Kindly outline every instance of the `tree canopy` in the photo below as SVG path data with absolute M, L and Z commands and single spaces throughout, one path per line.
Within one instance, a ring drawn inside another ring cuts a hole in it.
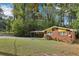
M 30 31 L 35 30 L 42 30 L 49 27 L 54 26 L 61 26 L 65 27 L 74 28 L 78 29 L 79 27 L 79 22 L 78 24 L 79 20 L 79 4 L 71 3 L 73 4 L 67 3 L 15 3 L 11 4 L 15 7 L 13 7 L 13 11 L 14 19 L 15 20 L 11 20 L 9 19 L 13 19 L 13 18 L 8 18 L 8 21 L 4 21 L 5 23 L 6 25 L 7 23 L 6 27 L 8 27 L 7 30 L 14 31 L 15 32 L 20 30 L 18 29 L 21 29 L 22 31 L 19 32 L 22 32 L 23 31 L 24 35 L 25 35 L 27 34 L 26 33 L 30 33 Z M 0 19 L 4 16 L 2 14 L 3 12 L 3 11 L 0 7 L 0 15 L 1 15 L 3 16 L 1 16 L 0 17 Z M 18 32 L 16 32 L 18 33 L 20 33 Z

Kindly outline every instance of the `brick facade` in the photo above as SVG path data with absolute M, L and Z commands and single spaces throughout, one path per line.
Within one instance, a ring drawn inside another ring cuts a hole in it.
M 56 29 L 53 29 L 52 32 L 51 31 L 49 35 L 48 33 L 49 33 L 48 31 L 46 35 L 45 33 L 44 35 L 48 36 L 49 39 L 52 40 L 62 41 L 67 42 L 72 42 L 76 39 L 75 32 L 68 29 L 64 29 L 66 31 L 58 31 L 63 29 L 60 28 Z

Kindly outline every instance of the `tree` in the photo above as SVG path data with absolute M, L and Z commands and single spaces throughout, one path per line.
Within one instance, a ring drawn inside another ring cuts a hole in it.
M 0 31 L 4 31 L 6 29 L 6 25 L 4 17 L 5 17 L 4 12 L 2 8 L 0 8 Z
M 73 21 L 71 26 L 73 27 L 71 28 L 79 29 L 79 5 L 76 10 L 76 15 L 77 19 Z
M 78 12 L 78 4 L 46 4 L 48 3 L 43 4 L 39 3 L 40 4 L 35 3 L 37 4 L 31 3 L 33 4 L 23 4 L 25 3 L 17 4 L 17 3 L 12 5 L 14 5 L 14 10 L 13 10 L 15 21 L 12 23 L 16 23 L 16 19 L 17 21 L 22 20 L 23 24 L 21 24 L 25 27 L 21 27 L 23 31 L 24 28 L 26 30 L 27 29 L 29 30 L 24 32 L 26 33 L 33 30 L 40 30 L 53 26 L 57 25 L 55 26 L 60 26 L 71 27 L 71 23 L 75 20 L 78 19 L 78 14 L 77 16 Z M 66 19 L 66 23 L 65 25 L 65 21 Z M 40 6 L 41 9 L 39 9 Z M 31 26 L 30 27 L 30 28 L 27 27 Z M 21 25 L 20 23 L 19 25 Z M 32 23 L 33 22 L 35 23 Z

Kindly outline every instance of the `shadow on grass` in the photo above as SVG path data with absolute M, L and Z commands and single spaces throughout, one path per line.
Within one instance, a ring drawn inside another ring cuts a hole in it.
M 2 52 L 0 50 L 0 55 L 7 56 L 18 56 L 10 53 Z
M 79 39 L 77 39 L 71 44 L 79 44 Z

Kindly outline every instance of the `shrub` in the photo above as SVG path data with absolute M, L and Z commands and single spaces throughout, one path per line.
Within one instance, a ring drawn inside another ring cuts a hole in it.
M 18 19 L 14 21 L 12 27 L 12 29 L 13 31 L 16 36 L 29 36 L 30 35 L 30 31 L 35 30 L 39 29 L 38 28 L 38 26 L 36 22 L 32 21 L 27 21 L 23 22 L 23 20 L 18 20 Z
M 24 28 L 23 20 L 20 20 L 18 19 L 14 21 L 12 25 L 12 30 L 14 33 L 14 34 L 18 36 L 22 36 L 24 32 L 23 26 Z
M 42 21 L 38 20 L 24 20 L 26 21 L 22 20 L 17 19 L 17 20 L 14 21 L 12 27 L 12 29 L 15 35 L 18 36 L 30 36 L 30 31 L 41 30 L 45 29 L 49 27 L 53 26 L 53 24 L 50 20 L 50 22 L 43 20 Z

